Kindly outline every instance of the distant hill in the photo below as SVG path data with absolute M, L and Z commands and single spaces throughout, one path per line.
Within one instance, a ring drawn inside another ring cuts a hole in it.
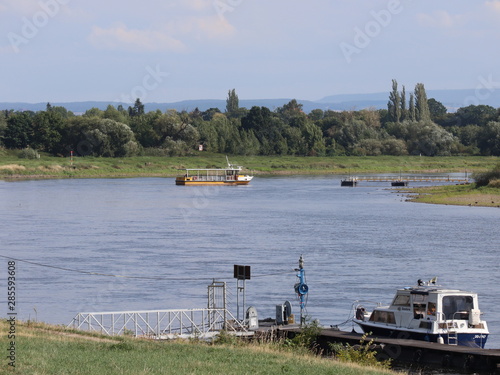
M 314 109 L 331 110 L 359 110 L 367 108 L 383 109 L 387 108 L 389 92 L 378 92 L 380 93 L 357 94 L 344 94 L 328 96 L 316 101 L 296 100 L 303 105 L 303 109 L 307 114 Z M 457 109 L 472 104 L 483 104 L 492 106 L 496 108 L 500 108 L 500 90 L 484 88 L 476 90 L 472 89 L 450 90 L 427 90 L 427 97 L 435 99 L 447 107 L 450 113 Z M 159 109 L 164 112 L 168 109 L 174 109 L 178 111 L 191 111 L 197 108 L 202 111 L 212 108 L 218 108 L 224 113 L 226 105 L 226 100 L 212 99 L 187 100 L 169 103 L 145 103 L 145 111 L 151 111 Z M 121 104 L 126 109 L 132 104 L 128 103 L 97 101 L 86 101 L 84 102 L 50 102 L 54 106 L 62 106 L 76 114 L 80 114 L 94 107 L 103 110 L 110 104 L 116 107 Z M 280 99 L 256 99 L 252 100 L 244 99 L 239 101 L 240 107 L 250 108 L 254 106 L 264 106 L 273 110 L 289 102 L 293 98 L 284 98 Z M 0 102 L 0 109 L 40 111 L 45 109 L 47 103 Z M 408 99 L 410 92 L 406 92 Z

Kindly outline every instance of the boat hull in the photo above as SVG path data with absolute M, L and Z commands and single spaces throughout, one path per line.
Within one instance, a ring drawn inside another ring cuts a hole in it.
M 431 342 L 438 342 L 439 337 L 443 338 L 444 343 L 451 343 L 463 346 L 479 348 L 484 348 L 489 334 L 482 332 L 470 333 L 456 332 L 456 340 L 454 339 L 455 335 L 450 336 L 447 334 L 429 333 L 425 331 L 411 330 L 407 330 L 395 327 L 385 326 L 378 326 L 370 324 L 365 324 L 359 321 L 355 321 L 363 330 L 365 333 L 392 338 L 417 340 Z
M 175 181 L 175 185 L 192 185 L 196 186 L 205 185 L 248 185 L 250 182 L 250 180 L 208 180 L 201 179 L 201 178 L 194 180 L 191 178 L 182 177 L 178 177 Z
M 176 181 L 176 185 L 192 185 L 196 186 L 205 185 L 248 185 L 250 181 L 205 181 L 199 180 L 195 181 L 177 180 Z

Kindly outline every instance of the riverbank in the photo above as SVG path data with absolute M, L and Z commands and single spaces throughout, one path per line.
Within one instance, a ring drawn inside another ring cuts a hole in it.
M 409 200 L 420 203 L 451 205 L 473 206 L 490 207 L 495 207 L 500 208 L 500 188 L 484 187 L 476 188 L 474 184 L 466 184 L 464 185 L 451 185 L 426 187 L 400 190 L 409 196 Z
M 128 337 L 111 337 L 66 329 L 41 323 L 17 322 L 13 325 L 4 320 L 0 320 L 0 344 L 10 355 L 3 356 L 0 373 L 7 373 L 9 369 L 17 373 L 28 374 L 121 374 L 194 374 L 276 374 L 280 373 L 295 374 L 355 375 L 370 374 L 374 375 L 395 374 L 394 372 L 338 362 L 333 360 L 284 348 L 280 349 L 274 344 L 248 344 L 237 341 L 215 345 L 192 340 L 161 341 Z M 9 332 L 14 329 L 14 338 L 8 338 Z M 15 364 L 14 369 L 9 363 Z
M 329 157 L 261 156 L 230 156 L 230 162 L 244 166 L 246 172 L 256 175 L 305 175 L 309 174 L 324 175 L 330 174 L 343 176 L 379 173 L 423 174 L 428 173 L 462 173 L 469 176 L 473 173 L 490 170 L 500 161 L 498 157 L 455 156 L 449 157 L 395 156 L 361 157 L 341 156 Z M 111 158 L 77 157 L 73 159 L 43 155 L 38 160 L 20 159 L 15 151 L 0 150 L 0 180 L 15 181 L 31 179 L 88 178 L 174 177 L 183 173 L 185 168 L 222 168 L 226 166 L 226 156 L 221 154 L 202 153 L 196 156 L 182 157 L 162 157 L 142 156 L 127 158 Z M 411 200 L 427 203 L 498 207 L 500 198 L 500 189 L 485 188 L 475 189 L 473 184 L 466 187 L 445 186 L 437 188 L 411 189 Z
M 73 159 L 43 155 L 38 159 L 31 160 L 18 158 L 16 152 L 0 150 L 0 179 L 10 180 L 50 178 L 113 178 L 136 177 L 174 177 L 182 173 L 183 168 L 218 168 L 226 166 L 225 155 L 205 153 L 189 157 L 157 157 L 145 156 L 126 158 L 111 158 L 77 157 Z M 351 175 L 371 173 L 471 173 L 490 169 L 499 162 L 500 158 L 496 157 L 431 157 L 409 156 L 350 157 L 346 156 L 324 157 L 263 156 L 230 156 L 230 162 L 242 166 L 256 175 L 332 174 L 341 175 Z

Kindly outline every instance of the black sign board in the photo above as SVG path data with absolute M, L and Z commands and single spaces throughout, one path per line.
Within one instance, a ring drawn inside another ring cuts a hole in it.
M 236 278 L 240 280 L 250 279 L 250 266 L 236 265 L 234 265 L 234 278 Z

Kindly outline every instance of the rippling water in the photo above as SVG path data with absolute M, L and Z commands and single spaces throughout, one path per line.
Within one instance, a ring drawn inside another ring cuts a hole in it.
M 497 307 L 499 286 L 500 209 L 494 208 L 442 206 L 411 203 L 382 183 L 363 183 L 357 188 L 341 188 L 339 178 L 329 176 L 295 176 L 291 177 L 256 177 L 249 186 L 204 187 L 176 186 L 172 178 L 103 179 L 0 182 L 1 254 L 57 268 L 17 262 L 19 318 L 67 325 L 78 312 L 207 307 L 207 285 L 214 279 L 227 281 L 231 310 L 236 314 L 236 283 L 233 277 L 233 264 L 251 265 L 253 278 L 246 283 L 246 303 L 257 308 L 260 318 L 275 317 L 275 305 L 290 299 L 295 315 L 299 312 L 293 289 L 299 256 L 304 255 L 308 290 L 307 313 L 324 325 L 339 324 L 347 319 L 354 299 L 390 302 L 396 288 L 414 285 L 417 279 L 439 278 L 439 283 L 449 287 L 477 291 L 480 296 L 480 307 L 490 326 L 491 335 L 487 347 L 500 348 L 500 312 Z M 158 280 L 90 275 L 60 268 L 105 274 L 162 278 Z M 5 258 L 1 267 L 1 285 L 5 285 L 7 262 Z M 5 302 L 0 315 L 6 316 L 7 306 Z

